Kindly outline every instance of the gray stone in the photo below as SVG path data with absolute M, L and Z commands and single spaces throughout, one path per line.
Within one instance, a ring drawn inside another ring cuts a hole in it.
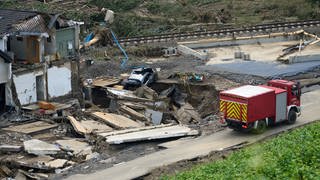
M 3 152 L 20 152 L 22 150 L 22 146 L 12 145 L 0 145 L 0 151 Z
M 58 146 L 51 144 L 45 142 L 37 139 L 33 139 L 24 142 L 24 147 L 25 151 L 31 154 L 37 155 L 39 156 L 48 155 L 57 154 L 60 150 L 60 148 Z

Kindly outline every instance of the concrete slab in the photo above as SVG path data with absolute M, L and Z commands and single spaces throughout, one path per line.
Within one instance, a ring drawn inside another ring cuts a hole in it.
M 20 152 L 22 150 L 22 146 L 16 145 L 9 145 L 3 144 L 5 145 L 0 145 L 0 152 Z
M 65 166 L 68 161 L 69 160 L 61 159 L 56 159 L 48 162 L 44 162 L 46 163 L 44 164 L 50 168 L 55 168 L 53 169 L 60 168 L 61 168 Z
M 264 77 L 274 77 L 290 76 L 295 75 L 299 73 L 308 71 L 319 66 L 320 66 L 320 61 L 309 62 L 292 64 L 285 64 L 274 62 L 275 63 L 252 61 L 244 61 L 238 60 L 240 61 L 236 61 L 229 63 L 223 63 L 203 66 L 197 67 L 199 69 L 203 71 L 225 72 L 254 75 Z
M 188 160 L 196 158 L 196 157 L 205 156 L 214 151 L 218 151 L 247 142 L 251 143 L 256 142 L 265 138 L 288 130 L 294 128 L 316 121 L 320 119 L 320 98 L 319 100 L 320 93 L 320 89 L 309 93 L 303 94 L 302 99 L 303 108 L 302 109 L 302 115 L 294 125 L 280 125 L 270 129 L 265 133 L 260 135 L 246 134 L 233 131 L 228 129 L 228 130 L 221 131 L 211 135 L 197 138 L 186 142 L 174 147 L 141 157 L 131 161 L 120 164 L 116 166 L 89 174 L 80 175 L 80 174 L 71 176 L 65 179 L 73 180 L 82 179 L 98 180 L 107 177 L 110 179 L 115 179 L 120 180 L 137 178 L 147 174 L 154 169 L 180 161 Z
M 285 41 L 273 42 L 259 42 L 248 44 L 237 44 L 230 46 L 225 46 L 209 48 L 207 49 L 210 54 L 214 54 L 214 57 L 209 60 L 205 66 L 201 66 L 199 70 L 218 71 L 224 71 L 232 73 L 246 74 L 259 76 L 264 77 L 273 77 L 290 76 L 299 73 L 307 71 L 320 65 L 320 45 L 316 44 L 310 45 L 301 50 L 281 58 L 292 63 L 301 62 L 300 64 L 294 64 L 290 65 L 281 63 L 277 61 L 278 57 L 283 54 L 283 49 L 299 44 L 301 42 L 298 40 L 283 40 Z M 252 61 L 244 61 L 243 59 L 239 59 L 235 58 L 236 54 L 240 53 L 247 54 Z
M 80 155 L 87 155 L 92 153 L 92 148 L 88 143 L 75 140 L 76 139 L 72 139 L 70 140 L 57 140 L 56 143 L 63 149 L 67 151 L 72 151 L 73 154 L 77 156 Z
M 186 46 L 182 45 L 178 45 L 177 50 L 178 48 L 178 51 L 180 54 L 189 55 L 193 56 L 200 59 L 201 60 L 207 60 L 208 58 L 208 53 L 204 52 L 199 52 L 192 49 Z
M 193 130 L 185 126 L 175 125 L 177 126 L 172 126 L 160 128 L 144 130 L 130 133 L 115 135 L 106 137 L 106 142 L 110 144 L 119 144 L 128 142 L 132 142 L 148 140 L 161 139 L 186 136 L 198 135 L 199 132 L 197 130 Z
M 57 154 L 60 150 L 61 149 L 57 146 L 52 144 L 46 143 L 48 142 L 41 141 L 37 139 L 31 139 L 33 140 L 24 141 L 24 148 L 28 153 L 40 156 L 49 155 Z

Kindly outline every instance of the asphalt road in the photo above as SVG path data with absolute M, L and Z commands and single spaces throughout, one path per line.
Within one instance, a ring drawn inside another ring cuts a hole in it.
M 207 136 L 205 136 L 183 142 L 176 146 L 172 146 L 171 148 L 159 151 L 112 167 L 107 169 L 90 174 L 79 174 L 68 177 L 67 179 L 73 180 L 86 179 L 95 180 L 114 179 L 119 180 L 136 178 L 147 174 L 154 169 L 180 161 L 193 159 L 197 157 L 207 155 L 213 151 L 218 151 L 244 143 L 253 143 L 269 136 L 274 135 L 293 128 L 301 126 L 320 119 L 320 90 L 313 91 L 303 94 L 302 99 L 302 114 L 294 125 L 281 125 L 268 129 L 268 131 L 261 135 L 257 135 L 238 133 L 229 129 Z

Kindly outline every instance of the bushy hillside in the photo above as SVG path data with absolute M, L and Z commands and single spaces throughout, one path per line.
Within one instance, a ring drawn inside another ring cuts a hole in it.
M 61 13 L 69 18 L 85 21 L 89 28 L 94 27 L 96 23 L 103 20 L 104 14 L 99 11 L 104 7 L 116 11 L 116 20 L 112 28 L 117 32 L 119 36 L 129 36 L 183 31 L 203 29 L 209 29 L 220 28 L 226 26 L 242 26 L 266 22 L 281 21 L 312 19 L 320 18 L 320 0 L 230 0 L 129 0 L 60 0 L 46 0 L 46 3 L 35 0 L 4 0 L 0 2 L 0 8 L 9 8 L 26 9 L 49 12 Z

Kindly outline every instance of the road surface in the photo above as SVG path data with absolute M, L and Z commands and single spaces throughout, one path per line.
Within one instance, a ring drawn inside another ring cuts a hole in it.
M 67 179 L 72 180 L 86 179 L 95 180 L 113 179 L 118 180 L 133 179 L 147 174 L 153 170 L 162 166 L 168 165 L 180 161 L 193 159 L 197 157 L 209 155 L 208 154 L 213 151 L 218 151 L 244 143 L 252 143 L 263 139 L 267 137 L 296 127 L 301 126 L 320 119 L 320 90 L 313 91 L 303 94 L 302 99 L 302 114 L 294 125 L 283 125 L 268 129 L 268 131 L 261 135 L 257 135 L 238 133 L 229 129 L 215 133 L 211 135 L 201 137 L 183 142 L 176 146 L 147 155 L 109 168 L 104 170 L 101 170 L 91 174 L 79 174 L 68 177 Z

